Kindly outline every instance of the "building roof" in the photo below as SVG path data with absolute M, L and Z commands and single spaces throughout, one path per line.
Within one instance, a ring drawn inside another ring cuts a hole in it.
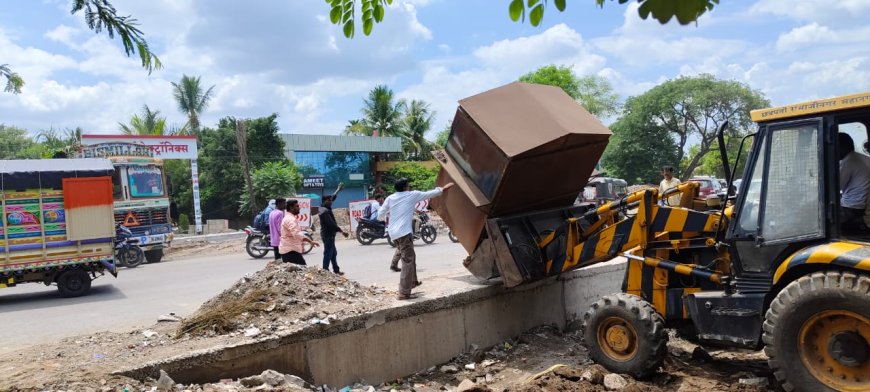
M 315 151 L 338 152 L 380 152 L 384 153 L 395 152 L 402 152 L 402 142 L 400 138 L 394 137 L 382 137 L 339 135 L 319 135 L 297 134 L 279 134 L 284 142 L 286 150 L 291 151 Z
M 816 100 L 778 107 L 754 110 L 750 112 L 751 119 L 756 122 L 763 122 L 778 119 L 798 117 L 836 111 L 870 106 L 870 92 L 865 92 L 856 94 Z
M 98 158 L 92 158 L 88 159 L 41 159 L 19 160 L 0 160 L 0 174 L 30 173 L 53 172 L 110 172 L 114 170 L 112 164 L 108 159 Z

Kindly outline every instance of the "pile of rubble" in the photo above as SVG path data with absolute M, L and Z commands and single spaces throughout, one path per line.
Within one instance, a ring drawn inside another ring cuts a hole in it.
M 211 336 L 228 334 L 232 336 L 239 334 L 252 337 L 287 331 L 293 326 L 301 326 L 305 324 L 328 324 L 335 320 L 366 313 L 385 307 L 391 300 L 385 289 L 372 286 L 366 286 L 319 268 L 308 268 L 286 263 L 275 263 L 256 273 L 245 276 L 228 289 L 208 301 L 179 327 L 177 337 L 191 336 Z

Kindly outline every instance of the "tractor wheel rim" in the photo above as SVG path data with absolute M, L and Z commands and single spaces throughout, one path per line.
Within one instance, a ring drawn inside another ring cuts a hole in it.
M 810 373 L 823 384 L 835 390 L 848 391 L 866 391 L 870 383 L 870 319 L 854 312 L 843 310 L 828 310 L 816 314 L 804 323 L 800 330 L 799 341 L 799 352 L 802 361 Z
M 599 327 L 597 333 L 598 344 L 606 355 L 616 361 L 623 362 L 631 360 L 637 354 L 638 348 L 638 342 L 637 333 L 633 327 L 628 321 L 618 317 L 609 317 L 602 322 Z

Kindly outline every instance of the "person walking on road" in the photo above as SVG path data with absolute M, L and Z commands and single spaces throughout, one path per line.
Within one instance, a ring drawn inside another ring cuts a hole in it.
M 450 183 L 426 192 L 408 191 L 408 179 L 402 178 L 395 182 L 395 193 L 386 198 L 378 213 L 378 219 L 385 219 L 389 216 L 388 234 L 395 243 L 397 248 L 391 264 L 390 269 L 397 272 L 401 272 L 399 287 L 399 300 L 411 299 L 411 290 L 421 284 L 416 275 L 416 256 L 413 245 L 412 221 L 415 213 L 417 203 L 440 195 L 455 184 Z M 398 267 L 398 261 L 402 259 L 402 268 Z
M 320 244 L 306 237 L 303 232 L 297 220 L 297 216 L 300 212 L 300 208 L 297 200 L 289 200 L 286 204 L 286 212 L 281 222 L 279 249 L 281 256 L 283 262 L 301 265 L 307 265 L 302 255 L 303 249 L 303 242 L 310 242 L 314 247 L 318 247 Z
M 279 250 L 281 235 L 281 224 L 285 214 L 284 210 L 286 209 L 286 198 L 275 198 L 275 209 L 269 214 L 268 221 L 270 236 L 270 243 L 274 251 L 274 260 L 282 259 Z
M 320 204 L 325 210 L 320 212 L 321 234 L 321 238 L 324 246 L 323 265 L 323 269 L 329 270 L 330 264 L 334 273 L 340 275 L 344 275 L 344 272 L 341 272 L 337 262 L 337 249 L 335 243 L 336 234 L 340 232 L 347 239 L 348 233 L 341 228 L 337 223 L 332 210 L 333 196 L 325 196 Z

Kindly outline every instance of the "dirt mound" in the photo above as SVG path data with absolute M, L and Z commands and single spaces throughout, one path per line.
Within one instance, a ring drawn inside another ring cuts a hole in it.
M 384 307 L 390 298 L 384 289 L 366 286 L 319 268 L 308 268 L 290 264 L 279 263 L 270 265 L 254 274 L 246 276 L 225 291 L 208 301 L 179 327 L 176 337 L 182 337 L 186 335 L 205 336 L 242 333 L 250 337 L 286 330 L 292 325 L 301 323 L 328 324 L 334 320 L 366 313 Z

